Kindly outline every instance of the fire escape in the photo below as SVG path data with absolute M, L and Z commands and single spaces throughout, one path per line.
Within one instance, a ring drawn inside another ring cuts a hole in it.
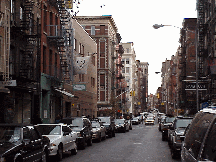
M 50 25 L 51 29 L 55 30 L 54 31 L 54 34 L 50 34 L 48 37 L 49 41 L 51 42 L 55 42 L 57 46 L 58 50 L 58 53 L 60 57 L 60 60 L 61 70 L 63 74 L 62 79 L 63 80 L 68 83 L 70 83 L 71 82 L 73 78 L 72 65 L 73 57 L 72 53 L 73 47 L 72 49 L 73 43 L 73 29 L 69 28 L 69 20 L 71 17 L 70 12 L 69 14 L 70 9 L 67 9 L 67 4 L 66 6 L 65 1 L 59 0 L 54 1 L 56 2 L 50 1 L 50 3 L 55 4 L 53 3 L 57 4 L 58 10 L 60 17 L 60 25 Z
M 40 35 L 40 29 L 38 20 L 36 21 L 35 21 L 33 12 L 33 8 L 35 4 L 30 0 L 25 0 L 23 8 L 23 12 L 22 17 L 23 17 L 20 23 L 20 31 L 23 35 L 26 42 L 24 51 L 23 52 L 21 55 L 22 55 L 20 62 L 19 77 L 27 79 L 33 81 L 39 81 L 40 70 L 38 70 L 39 66 L 38 62 L 40 54 L 39 55 L 40 49 L 39 41 Z
M 0 56 L 0 64 L 1 62 L 0 69 L 0 75 L 1 73 L 3 77 L 3 81 L 8 81 L 9 79 L 9 63 L 10 47 L 10 9 L 8 9 L 5 5 L 5 9 L 4 12 L 0 13 L 0 26 L 4 28 L 5 37 L 3 39 L 3 44 L 4 44 L 3 48 L 3 52 Z

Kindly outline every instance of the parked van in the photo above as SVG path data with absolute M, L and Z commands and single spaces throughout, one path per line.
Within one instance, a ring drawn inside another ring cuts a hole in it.
M 192 121 L 188 130 L 185 136 L 185 137 L 184 141 L 182 145 L 181 158 L 182 162 L 186 162 L 205 161 L 216 161 L 216 144 L 215 146 L 216 140 L 216 107 L 209 107 L 202 110 L 201 110 L 197 113 Z

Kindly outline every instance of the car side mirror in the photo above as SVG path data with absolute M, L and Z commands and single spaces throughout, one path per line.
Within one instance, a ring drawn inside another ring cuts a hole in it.
M 69 135 L 71 133 L 69 132 L 65 132 L 64 131 L 63 136 Z

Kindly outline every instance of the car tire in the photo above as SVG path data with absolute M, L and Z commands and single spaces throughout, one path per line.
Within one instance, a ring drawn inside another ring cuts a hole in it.
M 61 146 L 59 146 L 57 152 L 57 157 L 58 161 L 61 161 L 63 158 L 63 147 Z
M 171 155 L 172 159 L 176 159 L 177 158 L 177 154 L 174 149 L 171 148 L 170 151 L 171 149 Z
M 106 133 L 105 136 L 104 135 L 103 140 L 106 140 L 107 136 L 106 138 Z
M 71 154 L 74 155 L 76 155 L 78 151 L 76 142 L 75 144 L 75 148 L 71 150 Z
M 92 138 L 91 136 L 87 143 L 88 146 L 92 146 Z
M 165 141 L 166 140 L 164 134 L 162 132 L 162 141 Z
M 112 137 L 115 137 L 115 131 L 112 132 Z
M 43 162 L 47 162 L 47 155 L 45 151 L 43 151 L 42 156 L 40 161 Z

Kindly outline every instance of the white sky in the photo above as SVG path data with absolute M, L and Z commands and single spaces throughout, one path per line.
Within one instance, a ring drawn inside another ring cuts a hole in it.
M 161 71 L 162 63 L 167 59 L 171 59 L 171 56 L 175 54 L 179 45 L 180 31 L 178 27 L 182 27 L 182 23 L 184 18 L 197 18 L 196 4 L 196 0 L 79 0 L 79 7 L 78 9 L 74 3 L 74 11 L 79 11 L 77 16 L 91 16 L 112 15 L 122 39 L 121 42 L 134 42 L 134 47 L 136 54 L 136 59 L 142 62 L 149 62 L 149 87 L 148 89 L 149 93 L 155 94 L 157 89 L 157 88 L 161 86 L 161 78 L 160 74 L 155 74 L 155 72 Z M 155 29 L 151 26 L 154 24 L 173 25 L 157 29 Z M 103 6 L 102 8 L 99 6 Z

